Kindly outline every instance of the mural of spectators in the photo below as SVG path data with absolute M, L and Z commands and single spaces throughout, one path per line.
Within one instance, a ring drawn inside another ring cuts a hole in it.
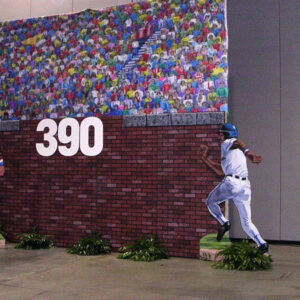
M 5 22 L 0 23 L 0 118 L 28 120 L 34 119 L 97 116 L 114 116 L 144 114 L 179 113 L 195 113 L 207 111 L 228 111 L 228 85 L 227 38 L 224 0 L 213 1 L 209 0 L 174 0 L 164 1 L 153 0 L 145 2 L 135 3 L 97 10 L 88 10 L 74 14 Z M 134 58 L 134 67 L 128 67 Z

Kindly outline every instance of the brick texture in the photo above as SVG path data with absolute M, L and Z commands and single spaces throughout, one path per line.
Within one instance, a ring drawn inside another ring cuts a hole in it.
M 218 159 L 220 154 L 217 139 L 218 125 L 162 127 L 123 128 L 122 117 L 102 118 L 104 126 L 104 147 L 102 153 L 96 157 L 87 157 L 78 152 L 74 157 L 62 157 L 58 151 L 52 157 L 42 157 L 36 151 L 35 144 L 43 141 L 43 133 L 35 131 L 39 121 L 20 121 L 20 131 L 0 132 L 0 138 L 6 169 L 5 177 L 0 178 L 0 221 L 8 235 L 9 241 L 18 242 L 18 234 L 29 231 L 36 224 L 42 234 L 49 234 L 57 246 L 67 247 L 74 243 L 87 232 L 97 231 L 110 240 L 114 250 L 126 243 L 131 243 L 141 235 L 156 234 L 171 256 L 190 257 L 199 257 L 199 241 L 202 236 L 216 231 L 217 223 L 210 215 L 205 204 L 206 197 L 218 182 L 217 178 L 202 162 L 200 158 L 199 146 L 202 142 L 211 146 L 210 156 L 214 159 Z

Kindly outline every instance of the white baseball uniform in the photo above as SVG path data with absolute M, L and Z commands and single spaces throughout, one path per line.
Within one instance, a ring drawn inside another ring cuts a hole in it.
M 218 220 L 221 225 L 223 225 L 228 221 L 224 216 L 221 211 L 219 204 L 227 200 L 233 200 L 239 212 L 242 227 L 249 237 L 256 242 L 259 247 L 266 242 L 262 238 L 256 227 L 252 222 L 251 217 L 251 187 L 250 182 L 248 179 L 248 175 L 247 160 L 243 152 L 239 149 L 234 149 L 230 150 L 236 138 L 231 138 L 222 142 L 221 147 L 221 164 L 225 177 L 220 184 L 216 186 L 208 196 L 206 203 L 211 214 Z

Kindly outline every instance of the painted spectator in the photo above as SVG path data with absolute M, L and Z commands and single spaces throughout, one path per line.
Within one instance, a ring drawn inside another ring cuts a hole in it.
M 170 114 L 174 114 L 177 113 L 177 109 L 175 108 L 173 103 L 171 103 L 170 106 Z
M 213 86 L 210 87 L 210 92 L 206 95 L 207 99 L 207 101 L 212 102 L 216 102 L 218 95 L 216 94 Z
M 209 102 L 209 107 L 205 110 L 208 112 L 214 112 L 219 111 L 213 106 L 215 105 L 211 102 L 210 104 Z
M 137 115 L 142 115 L 149 114 L 149 113 L 146 113 L 145 112 L 146 108 L 147 110 L 147 106 L 144 110 L 142 107 L 137 111 Z M 152 111 L 151 107 L 150 110 Z M 151 113 L 150 111 L 150 113 L 150 115 Z
M 219 112 L 220 110 L 220 108 L 222 104 L 220 98 L 217 98 L 217 101 L 214 106 Z
M 123 117 L 125 115 L 130 115 L 130 111 L 128 106 L 129 105 L 125 104 L 124 109 L 122 112 Z
M 226 99 L 223 99 L 222 101 L 222 105 L 220 107 L 220 111 L 224 112 L 228 112 L 228 105 Z
M 205 102 L 203 102 L 201 107 L 200 108 L 201 113 L 202 112 L 206 112 L 207 110 L 207 103 Z
M 76 117 L 84 117 L 85 115 L 83 112 L 83 108 L 81 107 L 80 106 L 76 115 Z M 51 115 L 50 116 L 51 118 Z
M 179 110 L 178 108 L 177 113 L 186 113 L 187 112 L 183 104 L 180 104 L 179 106 Z
M 129 113 L 129 115 L 137 115 L 138 111 L 134 105 L 130 110 Z
M 151 114 L 159 115 L 164 113 L 163 109 L 161 108 L 159 103 L 157 103 L 159 102 L 155 103 L 155 106 L 152 111 Z
M 142 111 L 147 115 L 152 113 L 152 110 L 150 106 L 150 105 L 149 101 L 147 104 L 146 102 L 145 109 Z
M 199 109 L 199 108 L 197 103 L 196 103 L 191 111 L 193 113 L 198 113 L 202 111 Z
M 185 104 L 184 108 L 186 111 L 186 113 L 191 113 L 193 108 L 192 106 L 192 102 L 186 102 L 186 106 Z
M 8 112 L 5 111 L 2 118 L 3 121 L 9 120 L 9 116 Z
M 227 87 L 224 86 L 224 81 L 221 81 L 220 84 L 221 85 L 217 88 L 216 93 L 218 97 L 228 97 L 228 91 Z

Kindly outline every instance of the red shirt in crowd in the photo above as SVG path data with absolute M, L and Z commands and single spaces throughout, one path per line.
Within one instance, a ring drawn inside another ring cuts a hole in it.
M 164 93 L 170 89 L 171 85 L 169 83 L 165 83 L 162 87 L 162 92 Z
M 139 69 L 139 71 L 140 73 L 146 71 L 147 71 L 147 67 L 145 66 L 141 66 Z
M 223 29 L 222 29 L 219 34 L 219 35 L 221 38 L 222 39 L 226 37 L 226 31 Z
M 103 88 L 103 86 L 100 82 L 95 85 L 95 89 L 98 91 Z
M 210 29 L 206 27 L 205 27 L 204 28 L 203 26 L 202 31 L 206 37 L 209 33 L 210 31 Z
M 142 57 L 143 57 L 143 61 L 147 62 L 150 56 L 148 53 L 144 53 Z
M 215 67 L 215 64 L 211 63 L 213 64 L 209 64 L 209 62 L 206 67 L 206 71 L 208 72 L 212 71 Z
M 66 97 L 69 102 L 73 99 L 74 99 L 75 96 L 73 92 L 71 91 L 69 91 L 66 95 Z
M 190 90 L 189 91 L 191 95 L 194 95 L 195 91 L 193 87 L 192 87 L 188 89 Z
M 213 45 L 213 48 L 217 50 L 218 52 L 220 49 L 220 44 L 217 43 Z
M 148 107 L 149 108 L 145 108 L 144 111 L 145 114 L 151 114 L 152 110 L 152 109 Z
M 219 110 L 220 110 L 220 108 L 222 104 L 223 103 L 216 103 L 215 106 L 216 109 Z

